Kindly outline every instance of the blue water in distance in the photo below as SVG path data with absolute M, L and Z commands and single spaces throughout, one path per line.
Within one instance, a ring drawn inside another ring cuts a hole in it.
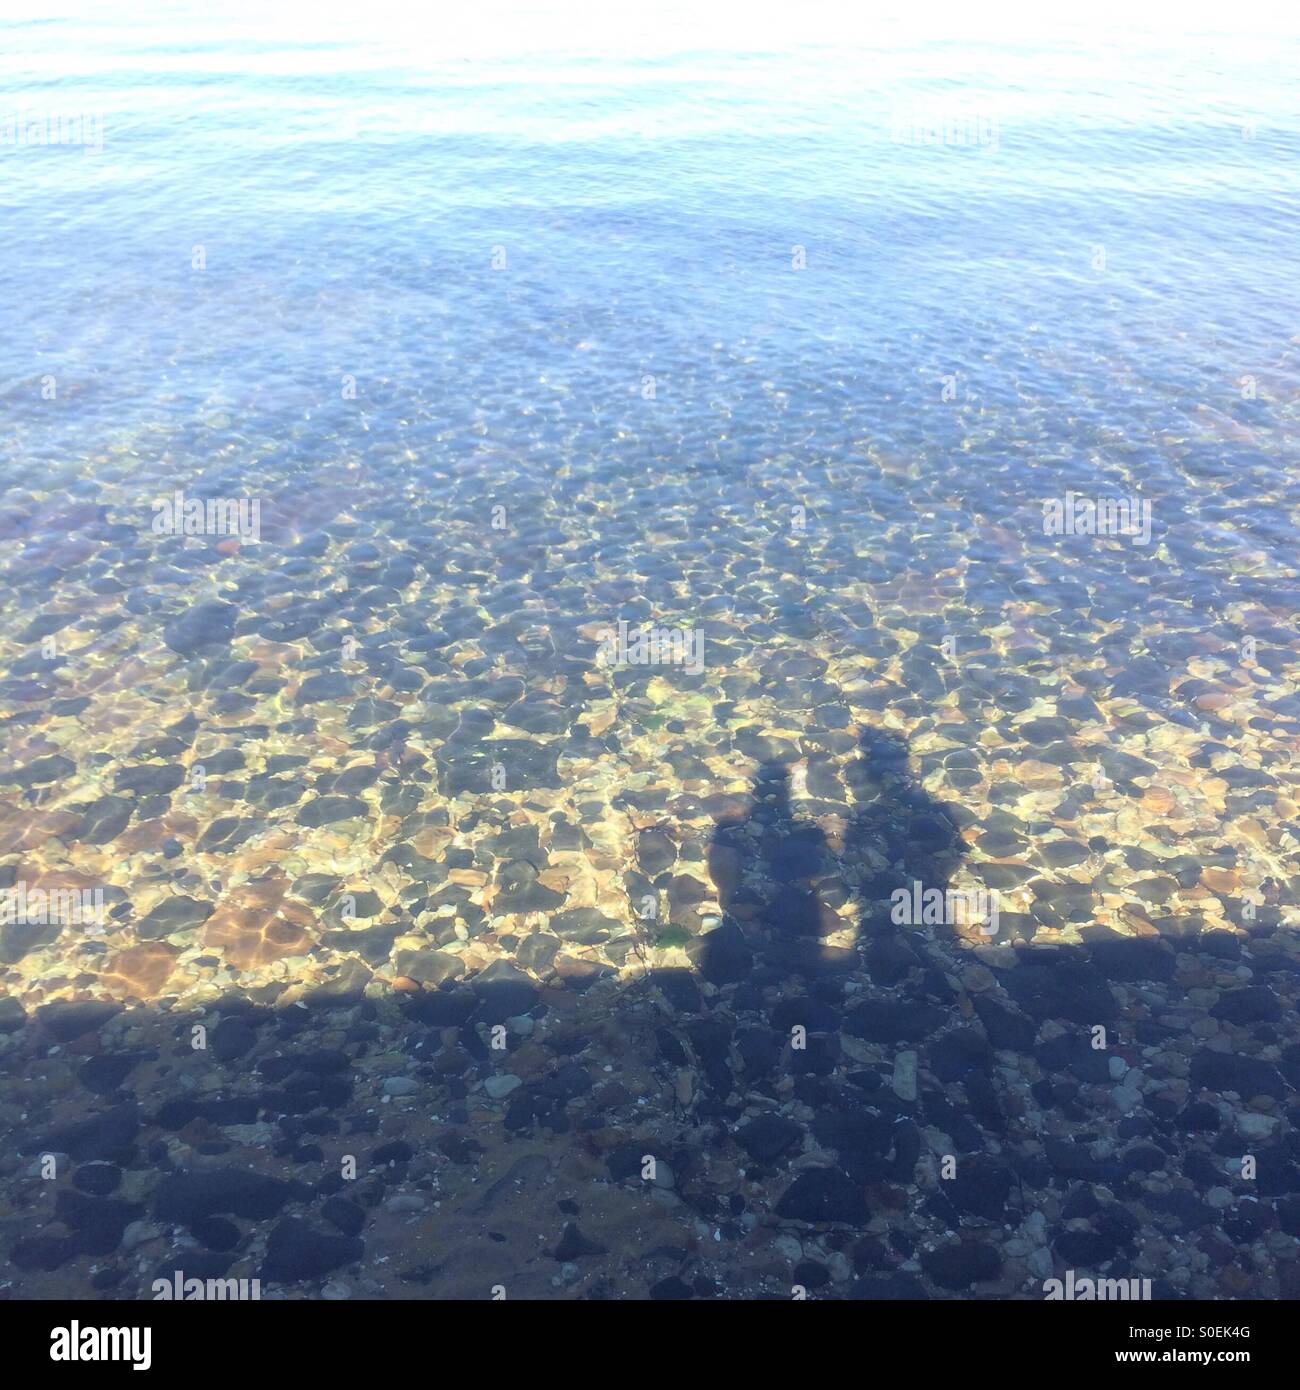
M 1116 31 L 1098 20 L 1030 34 L 953 9 L 963 27 L 837 18 L 694 16 L 688 6 L 634 26 L 593 8 L 420 19 L 395 6 L 340 19 L 303 7 L 238 7 L 223 16 L 186 4 L 5 22 L 0 114 L 100 121 L 103 147 L 0 145 L 4 404 L 23 451 L 72 458 L 136 431 L 227 412 L 247 430 L 282 434 L 288 421 L 330 412 L 344 373 L 358 378 L 359 409 L 330 417 L 354 449 L 357 417 L 405 412 L 410 430 L 481 423 L 503 444 L 536 445 L 542 419 L 561 433 L 601 420 L 702 460 L 874 442 L 880 450 L 954 447 L 965 419 L 998 411 L 1009 433 L 1044 431 L 1086 471 L 1090 446 L 1113 436 L 1144 450 L 1156 486 L 1162 436 L 1216 439 L 1202 407 L 1247 415 L 1273 457 L 1295 389 L 1297 36 L 1279 33 Z M 48 372 L 65 384 L 66 412 L 43 410 L 37 383 Z M 949 375 L 957 376 L 946 425 L 925 425 Z M 641 408 L 642 376 L 656 377 L 657 416 Z M 958 138 L 935 144 L 911 138 L 937 124 Z M 1242 406 L 1240 377 L 1255 376 L 1260 399 Z
M 1284 1094 L 1271 1057 L 1296 1037 L 1291 949 L 1297 853 L 1300 441 L 1300 41 L 1295 20 L 1249 5 L 1144 22 L 1103 0 L 1059 17 L 977 5 L 669 4 L 127 3 L 54 5 L 0 23 L 0 882 L 108 889 L 108 932 L 0 931 L 0 986 L 29 1006 L 86 991 L 146 1002 L 265 984 L 267 1000 L 469 977 L 510 954 L 541 979 L 562 947 L 577 989 L 648 956 L 734 987 L 720 913 L 764 925 L 747 857 L 774 861 L 773 918 L 794 936 L 883 923 L 886 893 L 914 850 L 942 896 L 950 831 L 976 881 L 1006 893 L 999 946 L 1077 941 L 1081 926 L 1215 939 L 1217 972 L 1161 949 L 1108 964 L 1125 995 L 1115 1034 L 1157 1088 L 1181 1048 L 1196 1087 Z M 702 670 L 598 666 L 599 631 L 616 619 L 700 630 Z M 176 491 L 262 504 L 260 542 L 155 534 L 151 503 Z M 1147 538 L 1047 532 L 1042 507 L 1071 495 L 1150 506 Z M 1106 1121 L 1071 1101 L 1047 1119 L 1027 1097 L 1020 1076 L 998 1150 L 1052 1133 L 1082 1155 Z M 1025 1011 L 1082 1025 L 1099 990 L 1063 956 L 1061 981 L 1016 969 Z M 848 1049 L 796 1094 L 838 1124 L 863 1106 Z M 1183 1292 L 1240 1294 L 1252 1216 L 1237 1261 L 1184 1262 Z M 729 994 L 705 1026 L 770 1004 L 776 966 Z M 640 1105 L 648 1058 L 600 1057 Z M 819 827 L 782 844 L 786 781 Z M 1255 978 L 1205 1017 L 1208 983 Z M 929 953 L 917 998 L 952 998 Z M 498 1275 L 447 1260 L 481 1296 Z M 843 868 L 807 889 L 827 845 Z M 1169 1170 L 1210 1179 L 1171 1143 Z M 1256 922 L 1269 949 L 1235 954 Z M 1150 1204 L 1170 1232 L 1186 1209 Z M 768 815 L 738 820 L 751 790 Z M 539 1230 L 515 1266 L 538 1264 Z

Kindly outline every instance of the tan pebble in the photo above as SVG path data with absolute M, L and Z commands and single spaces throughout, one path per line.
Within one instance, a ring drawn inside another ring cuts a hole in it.
M 391 983 L 395 991 L 406 993 L 416 993 L 421 991 L 422 987 L 420 983 L 406 976 L 396 976 Z
M 487 875 L 481 871 L 465 868 L 453 868 L 447 875 L 447 881 L 460 886 L 471 887 L 483 887 L 487 882 Z
M 1202 870 L 1201 880 L 1207 888 L 1216 893 L 1229 893 L 1234 892 L 1238 889 L 1240 882 L 1240 874 L 1238 870 L 1219 867 L 1207 867 Z
M 113 956 L 107 963 L 101 983 L 109 992 L 120 997 L 135 997 L 145 1001 L 157 995 L 172 975 L 180 950 L 163 942 L 154 941 L 134 946 Z
M 966 989 L 975 992 L 980 992 L 993 988 L 996 982 L 995 978 L 989 969 L 981 964 L 976 963 L 968 966 L 961 972 L 961 982 Z

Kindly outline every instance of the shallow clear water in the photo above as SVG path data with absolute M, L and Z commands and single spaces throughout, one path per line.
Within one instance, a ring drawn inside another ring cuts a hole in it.
M 749 873 L 751 921 L 851 949 L 910 842 L 932 880 L 1003 888 L 1003 925 L 985 951 L 1078 942 L 1087 927 L 1150 938 L 1287 929 L 1297 866 L 1297 366 L 1297 35 L 1189 25 L 1179 33 L 1083 23 L 1028 30 L 955 10 L 940 35 L 905 17 L 837 29 L 836 12 L 667 13 L 635 26 L 599 8 L 519 18 L 489 5 L 446 25 L 382 6 L 354 15 L 183 6 L 4 22 L 0 76 L 0 388 L 7 438 L 0 474 L 0 710 L 5 722 L 4 886 L 103 888 L 109 919 L 97 932 L 6 929 L 0 980 L 27 1008 L 77 996 L 201 1006 L 233 986 L 287 1003 L 320 986 L 379 998 L 514 960 L 542 981 L 598 981 L 647 964 L 711 974 L 702 936 L 746 907 L 729 854 Z M 601 636 L 620 620 L 699 633 L 699 663 L 604 661 Z M 256 501 L 258 534 L 159 535 L 156 501 Z M 1136 534 L 1045 523 L 1086 501 L 1132 505 Z M 793 866 L 781 858 L 789 814 L 820 826 Z M 1244 1055 L 1276 1058 L 1278 1038 L 1231 1039 Z M 177 894 L 201 908 L 156 916 Z M 871 741 L 886 732 L 906 772 Z

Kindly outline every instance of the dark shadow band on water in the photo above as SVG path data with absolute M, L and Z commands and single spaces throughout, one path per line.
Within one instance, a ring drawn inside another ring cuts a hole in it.
M 485 1296 L 496 1283 L 536 1298 L 557 1295 L 535 1265 L 540 1241 L 550 1268 L 609 1268 L 584 1296 L 782 1297 L 782 1276 L 754 1272 L 740 1254 L 758 1216 L 846 1256 L 853 1276 L 818 1295 L 873 1299 L 977 1296 L 1003 1271 L 997 1231 L 1024 1220 L 1049 1196 L 1062 1214 L 1046 1234 L 1055 1271 L 1076 1265 L 1127 1277 L 1145 1222 L 1194 1231 L 1225 1221 L 1241 1241 L 1293 1223 L 1300 1170 L 1286 1137 L 1252 1139 L 1253 1178 L 1228 1171 L 1245 1141 L 1220 1126 L 1223 1093 L 1292 1107 L 1300 1075 L 1300 1047 L 1288 1044 L 1274 1060 L 1193 1045 L 1186 1095 L 1124 1094 L 1123 1077 L 1145 1048 L 1178 1042 L 1170 1026 L 1122 1008 L 1113 989 L 1173 980 L 1179 956 L 1247 964 L 1261 977 L 1288 964 L 1262 921 L 1256 936 L 1127 937 L 1085 924 L 1081 947 L 1002 942 L 1015 957 L 988 969 L 968 933 L 894 918 L 896 895 L 918 884 L 945 894 L 963 859 L 965 812 L 931 798 L 910 773 L 907 746 L 893 734 L 865 729 L 842 778 L 848 794 L 833 832 L 825 800 L 809 815 L 790 762 L 760 764 L 746 804 L 719 817 L 706 852 L 723 920 L 689 942 L 691 967 L 542 983 L 507 959 L 469 978 L 379 1004 L 359 994 L 321 992 L 290 1009 L 229 995 L 209 1011 L 130 1009 L 99 1001 L 56 1003 L 3 1021 L 11 1042 L 0 1063 L 11 1108 L 2 1146 L 26 1166 L 60 1155 L 52 1184 L 28 1170 L 29 1207 L 6 1223 L 16 1288 L 146 1298 L 151 1278 L 254 1276 L 298 1294 L 365 1273 L 367 1248 L 393 1259 L 398 1297 Z M 715 1224 L 723 1254 L 669 1241 L 648 1251 L 604 1237 L 645 1201 L 647 1156 L 682 1218 Z M 491 1048 L 492 1031 L 526 1015 L 550 1025 L 522 1076 L 484 1111 L 479 1088 L 513 1064 Z M 1099 1152 L 1094 1142 L 1099 1107 L 1120 1108 L 1122 1148 Z M 1268 990 L 1237 990 L 1231 1007 L 1268 1030 Z M 57 1048 L 72 1069 L 74 1091 L 43 1092 L 39 1080 Z M 436 1256 L 393 1222 L 394 1200 L 435 1233 Z M 202 1019 L 207 1073 L 200 1089 L 184 1075 Z M 743 1166 L 745 1184 L 718 1190 L 718 1164 Z M 1006 1063 L 1038 1073 L 1027 1091 L 1007 1081 Z M 336 1172 L 340 1152 L 360 1156 L 355 1180 Z M 1163 1194 L 1142 1181 L 1162 1169 L 1178 1180 Z M 415 1115 L 374 1102 L 420 1095 Z M 879 1213 L 889 1217 L 886 1236 L 866 1231 Z M 951 1141 L 950 1155 L 933 1151 L 935 1132 Z M 1176 1297 L 1177 1288 L 1158 1278 L 1156 1297 Z M 794 1281 L 822 1278 L 813 1260 Z

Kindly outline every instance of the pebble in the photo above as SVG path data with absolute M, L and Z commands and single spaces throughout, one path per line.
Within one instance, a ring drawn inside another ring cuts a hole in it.
M 1279 1126 L 1279 1121 L 1276 1117 L 1256 1112 L 1246 1112 L 1237 1116 L 1236 1125 L 1238 1132 L 1245 1138 L 1253 1140 L 1269 1138 Z
M 385 1210 L 397 1214 L 416 1213 L 425 1211 L 427 1207 L 426 1199 L 421 1195 L 413 1193 L 398 1194 L 385 1200 L 384 1204 Z
M 137 1220 L 129 1223 L 124 1230 L 121 1243 L 122 1250 L 128 1253 L 142 1245 L 159 1238 L 165 1234 L 163 1228 L 143 1220 Z
M 1121 1085 L 1113 1088 L 1111 1094 L 1113 1103 L 1121 1114 L 1128 1114 L 1138 1107 L 1142 1099 L 1141 1092 L 1128 1085 Z
M 320 1277 L 345 1264 L 355 1263 L 364 1256 L 364 1245 L 361 1240 L 319 1231 L 301 1219 L 285 1219 L 270 1232 L 265 1259 L 259 1272 L 263 1280 L 285 1283 Z
M 503 1098 L 511 1093 L 523 1084 L 521 1078 L 515 1075 L 507 1073 L 498 1073 L 487 1077 L 483 1082 L 484 1091 L 494 1100 Z
M 382 1090 L 385 1095 L 392 1097 L 402 1097 L 414 1094 L 420 1090 L 420 1083 L 412 1078 L 398 1076 L 386 1078 L 382 1084 Z
M 892 1089 L 899 1099 L 909 1102 L 916 1101 L 918 1093 L 917 1083 L 918 1063 L 918 1053 L 909 1050 L 900 1052 L 895 1056 L 892 1081 Z
M 785 1233 L 779 1233 L 773 1241 L 773 1248 L 782 1258 L 792 1263 L 796 1263 L 803 1259 L 803 1250 L 801 1242 L 795 1236 Z

